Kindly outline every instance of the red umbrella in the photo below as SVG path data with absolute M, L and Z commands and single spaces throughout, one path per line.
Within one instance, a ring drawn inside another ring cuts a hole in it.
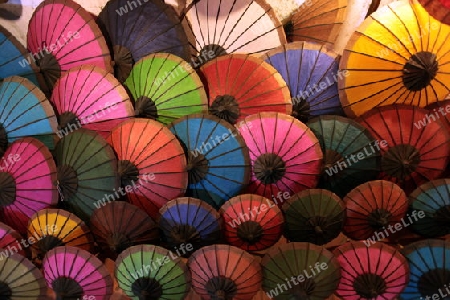
M 5 224 L 0 222 L 0 249 L 4 249 L 0 253 L 0 261 L 5 255 L 7 256 L 13 253 L 17 253 L 21 255 L 26 256 L 28 248 L 23 247 L 21 243 L 22 237 L 17 231 Z

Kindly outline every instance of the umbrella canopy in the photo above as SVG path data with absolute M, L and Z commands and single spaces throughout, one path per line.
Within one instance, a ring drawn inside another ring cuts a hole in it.
M 48 285 L 55 292 L 57 299 L 73 299 L 91 297 L 96 297 L 93 299 L 105 300 L 109 300 L 113 292 L 113 281 L 106 266 L 95 256 L 84 250 L 75 247 L 66 246 L 62 247 L 57 247 L 47 252 L 43 262 L 43 272 Z
M 189 258 L 188 265 L 191 272 L 192 280 L 192 286 L 195 292 L 204 299 L 235 299 L 250 300 L 260 290 L 262 280 L 261 271 L 261 267 L 258 259 L 242 249 L 232 246 L 218 244 L 204 247 L 197 251 Z
M 369 299 L 383 299 L 392 300 L 397 299 L 407 285 L 410 277 L 408 263 L 404 256 L 396 249 L 383 243 L 377 243 L 369 247 L 363 242 L 349 242 L 333 250 L 341 267 L 341 279 L 336 294 L 346 300 Z
M 335 291 L 338 285 L 340 277 L 340 268 L 338 262 L 331 252 L 323 247 L 307 243 L 300 243 L 294 242 L 272 248 L 263 258 L 261 262 L 263 275 L 263 288 L 269 298 L 278 299 L 328 299 Z
M 47 252 L 56 247 L 61 246 L 70 246 L 79 248 L 91 252 L 94 250 L 94 240 L 90 230 L 81 219 L 71 213 L 61 209 L 43 209 L 33 215 L 29 221 L 27 234 L 29 241 L 35 241 L 34 243 L 30 243 L 32 251 L 33 261 L 41 262 Z
M 268 52 L 263 58 L 279 72 L 287 84 L 293 104 L 292 115 L 301 121 L 305 123 L 315 116 L 328 114 L 331 115 L 343 115 L 343 111 L 340 102 L 337 82 L 339 77 L 343 75 L 338 70 L 339 62 L 339 58 L 338 54 L 330 50 L 324 45 L 311 42 L 296 42 L 284 45 Z
M 430 17 L 423 7 L 415 1 L 397 1 L 379 9 L 365 20 L 352 36 L 344 51 L 339 68 L 348 74 L 338 82 L 341 90 L 341 100 L 345 113 L 350 117 L 359 116 L 374 107 L 388 105 L 396 103 L 413 105 L 423 107 L 444 98 L 450 91 L 450 63 L 450 51 L 446 38 L 450 33 L 450 26 L 441 23 Z
M 232 124 L 240 123 L 246 117 L 253 114 L 264 111 L 273 111 L 288 114 L 292 113 L 292 106 L 289 91 L 285 82 L 276 69 L 262 59 L 248 54 L 230 54 L 214 59 L 202 66 L 200 70 L 202 77 L 206 83 L 207 87 L 209 102 L 209 113 L 227 121 Z
M 370 131 L 373 137 L 383 144 L 388 146 L 380 148 L 381 156 L 381 170 L 379 178 L 391 181 L 398 184 L 408 194 L 419 185 L 426 182 L 440 177 L 443 173 L 449 161 L 450 145 L 450 136 L 443 126 L 440 122 L 433 122 L 427 123 L 427 111 L 421 108 L 404 105 L 391 105 L 389 106 L 377 107 L 360 117 L 358 121 Z
M 56 82 L 50 100 L 54 106 L 58 114 L 59 127 L 58 136 L 61 138 L 74 131 L 82 127 L 97 131 L 105 137 L 108 135 L 110 130 L 124 120 L 134 116 L 134 109 L 126 90 L 113 75 L 98 67 L 94 66 L 83 65 L 71 69 L 65 72 Z
M 187 37 L 179 18 L 176 12 L 171 5 L 167 4 L 160 0 L 150 0 L 135 2 L 134 3 L 127 0 L 113 0 L 107 2 L 100 13 L 97 20 L 108 42 L 114 61 L 115 74 L 120 82 L 124 82 L 130 73 L 134 63 L 140 60 L 149 54 L 161 52 L 170 53 L 180 57 L 186 60 L 190 59 L 190 50 Z
M 61 76 L 63 72 L 80 65 L 89 64 L 97 66 L 104 69 L 109 72 L 112 71 L 110 54 L 105 40 L 92 15 L 78 4 L 72 0 L 45 0 L 35 9 L 28 25 L 27 40 L 28 49 L 39 68 L 45 80 L 46 86 L 51 90 L 57 79 Z
M 131 203 L 144 210 L 154 220 L 158 220 L 159 209 L 171 199 L 184 195 L 188 182 L 186 167 L 186 160 L 183 149 L 176 137 L 162 124 L 154 120 L 142 119 L 134 119 L 123 122 L 113 129 L 108 141 L 118 156 L 118 173 L 120 177 L 122 190 L 125 190 L 127 198 Z
M 0 259 L 0 284 L 0 295 L 5 299 L 43 300 L 48 299 L 47 294 L 47 286 L 40 270 L 27 259 L 21 255 L 13 252 L 11 255 Z
M 23 235 L 25 235 L 27 231 L 28 220 L 33 214 L 42 209 L 57 205 L 58 201 L 58 193 L 55 185 L 56 179 L 56 167 L 52 155 L 43 143 L 33 138 L 23 138 L 17 140 L 10 145 L 4 154 L 1 160 L 0 173 L 0 219 Z
M 283 204 L 282 209 L 285 218 L 284 235 L 289 241 L 296 242 L 307 242 L 319 245 L 323 245 L 328 243 L 337 237 L 341 232 L 344 224 L 345 216 L 345 206 L 343 201 L 336 194 L 324 189 L 308 189 L 295 194 Z
M 232 198 L 223 205 L 219 211 L 224 223 L 224 235 L 228 244 L 235 246 L 247 251 L 257 251 L 266 249 L 274 245 L 280 238 L 283 232 L 284 218 L 280 209 L 270 200 L 262 196 L 250 194 L 243 194 Z
M 189 182 L 188 189 L 186 195 L 205 201 L 217 209 L 226 201 L 240 193 L 248 183 L 249 177 L 249 162 L 248 149 L 244 141 L 239 133 L 232 125 L 225 121 L 214 116 L 196 114 L 184 117 L 177 120 L 169 125 L 170 130 L 174 133 L 181 142 L 184 147 L 187 159 L 187 167 Z
M 184 60 L 172 54 L 164 53 L 150 54 L 138 61 L 133 68 L 129 76 L 124 83 L 130 93 L 131 93 L 135 103 L 135 115 L 138 117 L 154 119 L 164 124 L 167 124 L 183 116 L 196 113 L 205 113 L 207 110 L 207 96 L 203 84 L 194 69 Z
M 187 26 L 187 31 L 191 46 L 197 58 L 193 66 L 199 66 L 214 58 L 225 54 L 238 53 L 261 53 L 286 43 L 286 37 L 282 25 L 276 16 L 272 7 L 263 0 L 249 0 L 225 1 L 202 0 L 193 2 L 186 10 L 184 20 Z
M 166 299 L 181 300 L 186 298 L 191 286 L 191 277 L 188 269 L 185 263 L 176 255 L 170 251 L 161 247 L 149 245 L 141 245 L 128 248 L 119 255 L 115 263 L 115 273 L 119 287 L 123 290 L 125 294 L 137 300 L 152 299 Z
M 9 143 L 19 138 L 32 136 L 45 143 L 48 148 L 53 149 L 55 145 L 56 139 L 55 132 L 57 132 L 57 120 L 52 106 L 41 90 L 29 80 L 25 78 L 16 76 L 5 78 L 0 84 L 0 152 L 4 151 Z
M 450 99 L 449 99 L 441 101 L 435 102 L 434 102 L 426 106 L 427 107 L 424 108 L 429 110 L 429 117 L 428 121 L 436 119 L 437 121 L 435 122 L 441 122 L 445 126 L 446 130 L 450 132 L 450 114 L 448 113 L 450 110 Z
M 448 284 L 450 281 L 450 267 L 448 262 L 450 261 L 450 242 L 441 240 L 431 239 L 428 239 L 416 242 L 407 245 L 402 251 L 409 263 L 409 282 L 406 288 L 401 295 L 401 299 L 408 300 L 424 299 L 433 297 L 436 293 L 439 299 L 444 299 L 448 298 Z
M 450 2 L 447 0 L 418 0 L 418 1 L 428 12 L 432 17 L 446 24 L 450 25 Z
M 398 231 L 399 224 L 403 227 L 405 223 L 402 224 L 402 220 L 406 217 L 408 209 L 408 199 L 404 191 L 397 185 L 389 181 L 381 180 L 375 180 L 360 185 L 353 189 L 343 198 L 346 206 L 346 219 L 344 227 L 344 231 L 347 236 L 355 240 L 370 239 L 374 240 L 376 238 L 383 239 Z
M 79 129 L 71 133 L 61 139 L 56 146 L 55 153 L 55 158 L 57 166 L 57 185 L 61 200 L 66 209 L 74 213 L 88 224 L 91 215 L 96 208 L 104 204 L 106 200 L 111 198 L 115 199 L 119 197 L 119 181 L 117 169 L 117 159 L 111 146 L 98 134 L 92 131 L 85 129 Z
M 439 237 L 450 233 L 450 179 L 436 179 L 421 185 L 409 195 L 411 210 L 416 210 L 421 218 L 415 221 L 412 225 L 413 230 L 419 234 L 426 237 Z
M 308 41 L 317 42 L 329 46 L 333 46 L 338 37 L 347 14 L 348 0 L 342 0 L 332 1 L 324 0 L 310 0 L 302 4 L 291 17 L 290 21 L 285 26 L 286 34 L 289 41 Z
M 323 156 L 319 142 L 314 134 L 305 124 L 290 116 L 284 114 L 268 112 L 248 116 L 240 126 L 239 130 L 249 149 L 252 168 L 251 180 L 246 192 L 261 195 L 273 201 L 279 206 L 293 194 L 309 188 L 313 188 L 317 185 L 321 171 Z
M 159 227 L 162 233 L 162 241 L 166 244 L 168 249 L 176 250 L 183 249 L 183 253 L 179 254 L 184 257 L 188 257 L 195 251 L 202 247 L 218 243 L 221 239 L 222 221 L 219 214 L 212 206 L 201 200 L 189 197 L 180 197 L 170 201 L 160 209 Z M 186 249 L 189 244 L 190 252 Z
M 159 231 L 155 223 L 144 211 L 133 205 L 126 202 L 116 201 L 107 204 L 95 210 L 90 219 L 90 227 L 96 239 L 97 244 L 100 246 L 102 255 L 115 259 L 123 251 L 131 246 L 139 244 L 154 244 L 159 243 Z
M 15 230 L 9 226 L 4 223 L 0 222 L 0 249 L 4 250 L 0 252 L 0 260 L 6 255 L 7 256 L 11 253 L 17 253 L 24 256 L 27 256 L 27 248 L 22 247 L 20 241 L 22 241 L 22 236 Z
M 324 156 L 324 166 L 321 179 L 318 186 L 322 188 L 328 189 L 341 197 L 343 197 L 351 190 L 360 184 L 372 180 L 376 179 L 380 171 L 380 151 L 382 146 L 379 141 L 375 140 L 369 130 L 354 120 L 339 116 L 331 116 L 327 115 L 318 117 L 311 120 L 307 124 L 319 140 Z

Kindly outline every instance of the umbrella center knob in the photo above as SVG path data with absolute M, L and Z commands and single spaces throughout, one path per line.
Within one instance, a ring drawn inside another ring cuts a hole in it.
M 39 253 L 38 257 L 39 259 L 43 259 L 46 253 L 52 249 L 58 246 L 63 246 L 64 242 L 60 239 L 55 236 L 51 235 L 45 235 L 42 239 L 37 242 L 37 246 L 39 249 Z
M 7 135 L 6 130 L 3 125 L 0 124 L 0 155 L 2 156 L 6 150 L 8 146 L 8 139 Z
M 48 48 L 44 47 L 37 55 L 36 64 L 39 68 L 43 76 L 47 87 L 51 90 L 56 82 L 61 76 L 61 68 L 56 58 Z
M 2 299 L 11 299 L 12 295 L 12 291 L 8 284 L 4 283 L 5 282 L 0 281 L 0 295 Z
M 202 239 L 199 232 L 198 231 L 195 227 L 187 224 L 178 224 L 180 225 L 173 226 L 170 232 L 170 236 L 172 240 L 173 244 L 174 244 L 178 247 L 183 244 L 191 244 L 195 245 L 194 248 L 200 248 L 202 244 Z
M 240 115 L 240 110 L 239 105 L 234 96 L 228 95 L 223 95 L 221 96 L 217 96 L 211 105 L 209 111 L 211 114 L 232 124 L 236 124 L 238 119 Z
M 390 220 L 392 216 L 392 214 L 388 211 L 384 209 L 377 209 L 369 214 L 368 217 L 368 221 L 370 226 L 376 230 L 380 230 L 389 225 Z
M 115 232 L 106 238 L 106 241 L 110 249 L 113 253 L 118 254 L 122 252 L 129 247 L 133 245 L 132 244 L 129 238 L 123 233 L 119 232 Z
M 141 277 L 134 281 L 131 288 L 134 295 L 138 296 L 139 300 L 146 300 L 159 299 L 163 293 L 163 291 L 162 287 L 158 281 L 153 278 L 143 277 Z
M 292 116 L 304 123 L 306 123 L 310 120 L 311 116 L 311 108 L 309 103 L 306 98 L 302 97 L 298 99 L 294 97 L 292 112 Z
M 77 281 L 71 278 L 67 277 L 57 277 L 52 283 L 52 288 L 54 291 L 56 295 L 56 299 L 59 300 L 83 298 L 84 293 L 83 289 Z
M 403 82 L 406 88 L 412 91 L 419 91 L 427 87 L 436 76 L 438 71 L 439 67 L 436 54 L 425 51 L 414 54 L 404 66 L 403 71 Z
M 212 278 L 206 283 L 205 287 L 208 293 L 211 297 L 211 299 L 220 300 L 224 300 L 233 299 L 237 292 L 237 287 L 233 280 L 229 278 L 222 276 L 217 276 Z
M 385 280 L 381 276 L 374 274 L 370 274 L 366 273 L 356 277 L 353 283 L 353 286 L 358 295 L 364 298 L 371 299 L 376 298 L 376 297 L 385 293 L 387 288 Z
M 275 183 L 283 178 L 286 173 L 286 165 L 282 158 L 277 155 L 273 153 L 265 153 L 258 157 L 255 162 L 253 167 L 256 178 L 264 184 L 271 184 Z
M 449 227 L 450 221 L 450 205 L 445 205 L 447 206 L 442 207 L 438 210 L 436 212 L 434 217 L 437 222 L 440 226 L 442 226 L 448 230 L 450 229 L 450 225 Z
M 127 48 L 121 45 L 113 45 L 114 70 L 115 74 L 119 81 L 122 83 L 127 79 L 131 72 L 132 68 L 134 64 L 134 60 L 131 51 Z
M 3 207 L 8 206 L 14 203 L 16 199 L 16 183 L 14 178 L 10 173 L 6 172 L 0 172 L 0 207 Z
M 193 65 L 196 68 L 201 66 L 208 62 L 217 57 L 222 56 L 227 54 L 226 50 L 220 45 L 214 44 L 208 44 L 203 47 L 200 51 L 198 56 L 195 60 Z
M 149 119 L 157 120 L 159 116 L 158 114 L 158 110 L 155 102 L 151 99 L 146 96 L 140 96 L 136 101 L 135 113 L 136 117 L 148 118 Z
M 60 195 L 62 199 L 68 199 L 75 195 L 77 191 L 78 187 L 78 177 L 75 169 L 68 165 L 64 165 L 62 166 L 58 166 L 57 171 L 57 182 L 58 190 L 60 191 Z
M 197 183 L 201 181 L 205 178 L 208 173 L 209 169 L 209 163 L 205 156 L 196 151 L 195 155 L 192 151 L 189 151 L 187 164 L 188 178 L 189 184 L 193 184 Z
M 449 279 L 450 273 L 447 269 L 437 268 L 424 273 L 420 277 L 417 284 L 418 290 L 421 295 L 432 295 L 443 288 L 448 282 L 447 277 Z
M 240 239 L 246 242 L 251 245 L 253 245 L 259 242 L 260 241 L 262 237 L 264 232 L 262 226 L 257 222 L 253 221 L 249 220 L 251 221 L 246 221 L 244 222 L 240 225 L 239 226 L 237 230 L 237 234 Z
M 123 188 L 127 187 L 128 186 L 133 186 L 133 185 L 138 183 L 139 181 L 139 170 L 136 166 L 135 164 L 128 160 L 120 160 L 118 166 L 118 172 L 121 180 L 121 184 Z
M 58 129 L 61 133 L 65 133 L 60 136 L 64 136 L 81 128 L 81 123 L 77 116 L 74 113 L 70 112 L 63 112 L 58 118 L 58 122 L 59 124 Z
M 414 147 L 410 145 L 405 144 L 402 144 L 391 147 L 382 157 L 381 164 L 382 171 L 393 177 L 403 180 L 412 174 L 417 168 L 421 161 L 420 154 L 418 150 Z

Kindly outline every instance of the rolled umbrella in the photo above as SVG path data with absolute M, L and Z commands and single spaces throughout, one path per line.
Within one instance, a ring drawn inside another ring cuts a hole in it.
M 318 245 L 323 245 L 328 243 L 340 235 L 344 225 L 346 212 L 345 205 L 341 198 L 335 194 L 327 190 L 321 189 L 308 189 L 295 194 L 284 203 L 282 207 L 283 214 L 285 218 L 284 235 L 290 242 L 307 242 Z
M 351 190 L 360 184 L 376 179 L 380 172 L 381 154 L 381 148 L 386 145 L 373 137 L 369 130 L 354 120 L 340 116 L 333 116 L 327 115 L 311 119 L 307 124 L 319 140 L 324 157 L 324 165 L 321 178 L 317 187 L 328 189 L 341 197 L 343 197 Z
M 288 89 L 285 82 L 276 69 L 262 59 L 248 54 L 230 54 L 212 60 L 201 67 L 199 71 L 207 86 L 209 102 L 209 113 L 227 121 L 232 124 L 240 123 L 246 116 L 265 111 L 271 111 L 290 114 L 292 110 L 292 106 Z
M 450 2 L 447 0 L 418 0 L 418 1 L 427 11 L 432 17 L 442 22 L 443 23 L 450 25 Z
M 75 247 L 65 246 L 60 246 L 49 251 L 44 258 L 42 268 L 47 284 L 54 292 L 57 299 L 64 298 L 75 299 L 79 298 L 96 297 L 93 299 L 108 300 L 113 293 L 113 281 L 106 266 L 95 256 L 84 250 Z
M 293 42 L 279 47 L 268 52 L 262 58 L 276 69 L 281 75 L 287 84 L 289 89 L 292 103 L 292 115 L 301 121 L 305 123 L 315 116 L 324 115 L 344 115 L 343 110 L 340 104 L 338 86 L 337 82 L 340 76 L 344 75 L 338 70 L 340 57 L 334 52 L 328 49 L 325 45 L 312 42 Z
M 17 253 L 25 257 L 29 253 L 28 248 L 24 247 L 27 244 L 23 245 L 20 243 L 23 242 L 23 238 L 20 233 L 4 223 L 0 222 L 0 249 L 3 249 L 0 253 L 0 259 L 3 259 L 3 257 L 8 256 L 13 253 Z
M 129 76 L 124 83 L 132 95 L 135 105 L 135 114 L 137 117 L 153 119 L 165 124 L 167 124 L 186 115 L 197 113 L 203 113 L 207 112 L 207 96 L 203 84 L 194 69 L 185 61 L 181 58 L 172 54 L 166 53 L 158 53 L 149 55 L 144 57 L 135 64 Z
M 219 211 L 224 223 L 224 237 L 228 244 L 235 246 L 247 251 L 257 251 L 264 250 L 272 246 L 279 241 L 283 231 L 284 219 L 282 212 L 272 201 L 262 196 L 250 194 L 243 194 L 232 198 L 220 207 Z
M 239 130 L 249 149 L 252 168 L 251 179 L 246 192 L 260 195 L 274 201 L 279 207 L 293 194 L 309 188 L 314 188 L 318 183 L 322 167 L 323 154 L 318 140 L 312 131 L 303 123 L 291 116 L 279 113 L 265 112 L 247 117 L 240 126 Z
M 162 240 L 165 246 L 173 251 L 179 251 L 182 257 L 188 257 L 195 251 L 203 247 L 218 243 L 221 241 L 223 223 L 219 214 L 212 206 L 201 200 L 190 197 L 180 197 L 170 201 L 160 209 L 159 227 L 162 233 Z
M 235 299 L 250 300 L 260 290 L 262 280 L 261 267 L 258 259 L 242 249 L 233 246 L 217 244 L 201 248 L 195 252 L 189 259 L 188 264 L 192 278 L 192 286 L 195 292 L 200 295 L 203 299 Z
M 113 57 L 115 73 L 120 82 L 124 82 L 129 75 L 134 63 L 140 60 L 146 56 L 153 53 L 169 53 L 181 57 L 187 61 L 190 57 L 190 50 L 187 36 L 178 16 L 173 7 L 160 0 L 149 0 L 135 3 L 125 0 L 113 0 L 107 2 L 99 14 L 97 21 L 108 42 L 109 47 Z
M 95 210 L 90 219 L 90 227 L 95 237 L 97 243 L 101 249 L 102 256 L 114 259 L 123 251 L 131 246 L 141 244 L 155 244 L 159 243 L 159 231 L 155 223 L 144 211 L 129 203 L 120 201 L 111 202 Z
M 20 234 L 25 235 L 27 231 L 28 220 L 33 214 L 42 209 L 53 207 L 58 204 L 58 195 L 56 187 L 56 166 L 51 153 L 45 145 L 36 139 L 28 137 L 16 140 L 8 148 L 1 159 L 0 174 L 0 219 L 5 223 L 17 230 Z
M 432 18 L 417 1 L 402 1 L 392 3 L 381 8 L 367 18 L 353 34 L 344 51 L 339 68 L 348 75 L 339 81 L 339 86 L 341 93 L 341 102 L 347 116 L 352 117 L 359 116 L 375 107 L 393 104 L 405 104 L 423 107 L 444 98 L 450 91 L 449 79 L 450 59 L 450 53 L 445 39 L 450 33 L 450 27 Z
M 121 187 L 129 202 L 144 210 L 154 220 L 158 220 L 159 209 L 167 202 L 177 197 L 184 195 L 188 182 L 186 167 L 186 160 L 183 149 L 176 137 L 162 124 L 153 120 L 137 118 L 123 122 L 112 130 L 108 140 L 118 157 L 118 173 L 120 177 Z M 103 202 L 112 200 L 106 197 Z
M 92 15 L 78 4 L 72 0 L 45 0 L 35 9 L 28 25 L 27 40 L 27 45 L 28 49 L 34 58 L 45 80 L 46 85 L 51 93 L 55 81 L 61 76 L 63 72 L 80 65 L 88 64 L 97 66 L 112 73 L 111 58 L 105 39 L 95 21 Z
M 130 247 L 120 254 L 115 263 L 115 273 L 119 287 L 123 290 L 125 294 L 133 299 L 137 299 L 141 300 L 148 299 L 167 299 L 180 300 L 185 299 L 189 292 L 191 285 L 191 277 L 188 269 L 185 263 L 174 253 L 168 250 L 158 246 L 148 245 L 139 245 Z
M 234 126 L 225 121 L 214 116 L 208 115 L 195 114 L 186 116 L 175 121 L 169 125 L 169 128 L 181 142 L 187 156 L 188 188 L 185 195 L 203 200 L 217 209 L 227 200 L 243 191 L 247 184 L 249 179 L 250 168 L 248 150 L 244 140 Z
M 368 247 L 364 242 L 347 242 L 347 243 L 335 249 L 334 253 L 341 268 L 341 279 L 336 294 L 340 297 L 351 300 L 362 299 L 383 299 L 392 300 L 397 299 L 407 286 L 410 278 L 408 260 L 395 248 L 379 242 Z
M 263 258 L 261 262 L 263 277 L 263 288 L 269 298 L 278 299 L 328 299 L 336 290 L 338 286 L 340 278 L 340 267 L 337 260 L 331 252 L 323 247 L 307 243 L 302 243 L 294 242 L 272 248 Z

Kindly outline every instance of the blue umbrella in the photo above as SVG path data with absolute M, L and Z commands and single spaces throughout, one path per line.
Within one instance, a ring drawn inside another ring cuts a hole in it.
M 293 104 L 292 115 L 301 121 L 305 123 L 312 117 L 326 114 L 333 115 L 344 115 L 339 99 L 338 82 L 339 78 L 343 76 L 338 70 L 339 64 L 339 56 L 322 45 L 310 42 L 296 42 L 281 46 L 267 53 L 263 58 L 277 70 L 286 82 L 290 90 Z
M 432 239 L 420 241 L 411 244 L 405 247 L 402 252 L 409 262 L 410 268 L 410 278 L 409 283 L 401 295 L 400 299 L 405 300 L 432 299 L 449 299 L 450 295 L 450 242 L 442 240 Z
M 181 256 L 187 257 L 194 251 L 199 249 L 204 246 L 215 244 L 220 242 L 222 225 L 219 213 L 211 206 L 205 202 L 199 199 L 187 197 L 181 197 L 170 201 L 160 209 L 160 213 L 159 226 L 161 230 L 163 242 L 167 244 L 167 248 L 179 252 Z
M 57 128 L 57 120 L 53 108 L 48 100 L 40 89 L 26 78 L 16 76 L 12 76 L 5 79 L 0 85 L 0 151 L 5 150 L 8 144 L 20 138 L 30 136 L 38 139 L 46 145 L 52 151 L 55 145 Z
M 248 149 L 243 139 L 234 126 L 221 119 L 213 116 L 198 114 L 194 114 L 178 119 L 169 125 L 170 130 L 178 137 L 185 149 L 188 161 L 189 184 L 186 196 L 194 197 L 205 201 L 217 209 L 227 200 L 235 196 L 243 190 L 249 182 L 250 170 L 250 166 Z

